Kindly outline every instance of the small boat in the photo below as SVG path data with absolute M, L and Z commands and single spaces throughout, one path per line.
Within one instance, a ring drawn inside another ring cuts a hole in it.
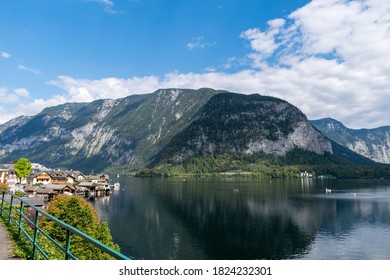
M 325 192 L 327 193 L 331 193 L 333 191 L 331 189 L 325 188 Z
M 120 183 L 114 183 L 114 189 L 120 189 Z

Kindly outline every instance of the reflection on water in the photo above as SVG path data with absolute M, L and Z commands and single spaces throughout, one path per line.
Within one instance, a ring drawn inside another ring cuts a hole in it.
M 110 197 L 91 202 L 98 211 L 102 220 L 108 222 L 115 242 L 120 245 L 122 253 L 140 259 L 330 259 L 390 259 L 390 242 L 388 238 L 390 231 L 390 184 L 381 182 L 299 179 L 299 180 L 273 180 L 222 178 L 188 178 L 184 180 L 177 178 L 162 179 L 158 178 L 130 178 L 121 178 L 121 189 L 113 191 Z M 325 193 L 325 188 L 332 188 L 332 193 Z

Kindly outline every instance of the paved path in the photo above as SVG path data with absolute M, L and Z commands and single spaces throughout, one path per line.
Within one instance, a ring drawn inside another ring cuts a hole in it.
M 0 260 L 10 260 L 14 259 L 15 260 L 16 258 L 12 256 L 12 254 L 10 252 L 12 245 L 9 239 L 8 233 L 4 228 L 3 224 L 0 221 Z

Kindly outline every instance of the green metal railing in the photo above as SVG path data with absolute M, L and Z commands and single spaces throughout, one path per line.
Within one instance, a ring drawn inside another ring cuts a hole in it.
M 0 218 L 3 218 L 7 224 L 14 223 L 18 229 L 18 238 L 20 239 L 23 233 L 32 244 L 32 258 L 36 260 L 37 253 L 37 249 L 45 259 L 49 259 L 48 255 L 38 244 L 38 233 L 42 234 L 51 242 L 57 246 L 60 250 L 64 252 L 64 259 L 68 260 L 71 259 L 77 260 L 77 257 L 71 253 L 71 235 L 73 234 L 79 236 L 85 241 L 116 259 L 121 260 L 129 260 L 130 258 L 114 250 L 75 228 L 63 222 L 20 197 L 10 194 L 9 195 L 9 201 L 7 201 L 5 191 L 2 195 L 0 211 Z M 54 222 L 65 230 L 66 230 L 66 238 L 65 247 L 60 244 L 38 226 L 39 218 L 40 216 L 44 216 Z M 33 222 L 24 212 L 24 208 L 27 206 L 35 211 Z M 26 231 L 24 220 L 33 227 L 33 232 L 32 236 Z M 15 206 L 15 200 L 20 201 L 20 207 Z M 9 207 L 9 210 L 5 208 L 6 203 Z

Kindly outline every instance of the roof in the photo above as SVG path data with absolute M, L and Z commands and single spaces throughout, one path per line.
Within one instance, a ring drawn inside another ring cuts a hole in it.
M 67 178 L 71 177 L 71 178 L 75 179 L 78 177 L 76 176 L 72 173 L 68 173 L 66 176 Z
M 85 180 L 99 180 L 97 181 L 102 180 L 109 180 L 109 175 L 105 174 L 96 174 L 98 175 L 93 175 L 83 176 L 87 179 Z
M 38 188 L 36 191 L 37 194 L 49 194 L 54 193 L 53 189 L 50 189 Z
M 100 176 L 94 175 L 89 175 L 87 176 L 83 176 L 88 180 L 99 180 L 100 178 Z
M 51 176 L 52 180 L 67 180 L 67 177 L 63 176 L 52 176 L 52 178 Z
M 5 169 L 9 171 L 14 171 L 14 168 L 15 164 L 2 164 L 2 165 L 4 168 Z
M 76 192 L 85 192 L 89 191 L 89 189 L 85 187 L 77 187 Z
M 0 170 L 7 170 L 8 172 L 8 167 L 4 166 L 6 165 L 0 164 Z
M 38 186 L 28 186 L 24 188 L 24 191 L 36 191 L 38 188 Z
M 79 177 L 77 176 L 81 176 L 86 177 L 81 173 L 83 172 L 78 171 L 75 171 L 71 172 L 72 176 Z
M 48 184 L 44 186 L 44 188 L 49 189 L 55 190 L 56 191 L 60 191 L 66 187 L 68 187 L 74 189 L 76 188 L 72 186 L 67 184 Z
M 92 182 L 84 181 L 82 182 L 81 182 L 77 185 L 80 187 L 88 187 L 86 188 L 90 187 L 94 187 L 98 184 Z
M 46 171 L 44 171 L 38 170 L 38 172 L 34 175 L 36 176 L 43 175 L 41 174 L 46 174 L 50 176 L 50 173 Z M 35 173 L 35 170 L 34 171 Z

